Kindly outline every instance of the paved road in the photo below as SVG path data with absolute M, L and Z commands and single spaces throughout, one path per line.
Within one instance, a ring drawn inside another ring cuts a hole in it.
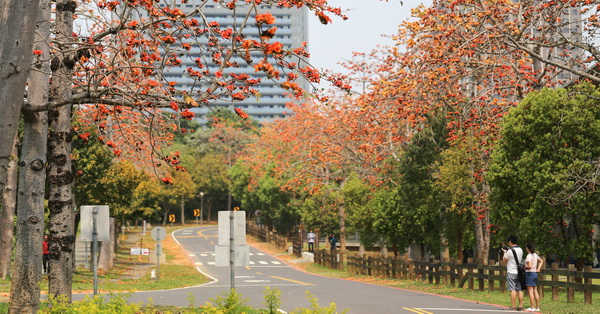
M 235 288 L 247 301 L 247 305 L 263 307 L 263 294 L 266 287 L 278 288 L 281 292 L 281 309 L 288 311 L 301 307 L 310 307 L 310 302 L 306 297 L 306 291 L 310 291 L 317 299 L 321 306 L 327 306 L 332 302 L 336 303 L 338 311 L 348 309 L 350 313 L 419 313 L 423 314 L 436 313 L 507 313 L 512 312 L 503 307 L 460 300 L 429 294 L 392 288 L 347 280 L 331 278 L 310 274 L 296 269 L 275 257 L 252 247 L 250 247 L 250 267 L 235 267 Z M 204 304 L 207 300 L 230 290 L 230 267 L 216 267 L 214 261 L 214 247 L 217 242 L 217 226 L 208 226 L 183 229 L 173 232 L 173 236 L 182 246 L 196 265 L 197 269 L 211 278 L 211 282 L 200 286 L 163 291 L 141 292 L 132 295 L 130 302 L 147 302 L 150 297 L 155 304 L 185 306 L 189 304 L 188 296 L 194 296 L 197 304 Z

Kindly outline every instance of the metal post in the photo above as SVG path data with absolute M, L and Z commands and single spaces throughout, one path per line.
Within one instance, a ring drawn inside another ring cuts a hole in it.
M 204 192 L 200 192 L 201 204 L 200 221 L 202 224 L 203 222 L 203 198 L 205 194 Z
M 92 249 L 92 254 L 93 276 L 93 290 L 94 296 L 98 294 L 98 270 L 97 259 L 98 245 L 97 236 L 98 238 L 97 229 L 97 221 L 98 207 L 94 206 L 92 211 L 93 217 L 92 243 L 93 241 Z
M 160 271 L 159 267 L 160 263 L 160 252 L 162 248 L 160 241 L 158 241 L 157 244 L 156 248 L 157 256 L 157 280 L 161 279 L 160 278 Z
M 234 248 L 235 250 L 234 241 L 234 211 L 230 211 L 230 282 L 231 290 L 235 289 L 235 284 L 234 257 Z

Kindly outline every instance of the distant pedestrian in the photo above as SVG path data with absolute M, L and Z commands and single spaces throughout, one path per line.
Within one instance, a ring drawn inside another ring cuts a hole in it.
M 330 252 L 333 253 L 335 252 L 337 243 L 337 238 L 336 240 L 335 234 L 332 233 L 330 236 Z
M 308 249 L 310 253 L 312 253 L 314 252 L 314 248 L 315 240 L 316 236 L 312 229 L 311 229 L 309 233 L 307 234 L 308 244 Z
M 540 312 L 540 298 L 537 286 L 538 277 L 538 273 L 542 267 L 544 262 L 535 252 L 534 247 L 532 243 L 527 243 L 526 248 L 528 254 L 525 260 L 525 279 L 531 306 L 526 311 L 531 311 Z
M 517 236 L 511 235 L 507 240 L 509 248 L 502 248 L 504 255 L 503 259 L 507 261 L 507 281 L 508 289 L 510 292 L 511 310 L 523 311 L 523 293 L 521 284 L 518 278 L 518 274 L 517 261 L 522 261 L 523 257 L 523 251 L 517 244 Z M 516 306 L 516 300 L 518 296 L 519 307 Z
M 49 235 L 45 234 L 42 242 L 43 258 L 43 273 L 48 273 L 49 271 L 49 247 L 48 236 Z

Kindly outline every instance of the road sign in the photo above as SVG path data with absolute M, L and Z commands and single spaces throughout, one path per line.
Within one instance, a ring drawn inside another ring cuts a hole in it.
M 151 236 L 153 240 L 158 241 L 163 241 L 166 237 L 166 230 L 162 227 L 154 227 L 151 231 Z
M 235 245 L 246 245 L 246 222 L 245 211 L 235 211 L 231 212 L 227 211 L 218 211 L 218 245 L 228 246 L 230 243 L 231 232 L 230 227 L 231 226 L 230 219 L 230 214 L 233 213 L 234 219 L 234 239 Z
M 235 211 L 239 211 L 240 209 L 240 207 L 234 207 L 233 210 Z
M 82 241 L 93 241 L 93 217 L 94 207 L 96 210 L 97 241 L 110 241 L 109 220 L 109 205 L 82 205 L 80 210 L 81 216 L 80 224 L 81 226 L 81 232 L 80 236 Z
M 169 222 L 175 222 L 176 220 L 176 218 L 174 214 L 170 214 L 168 217 Z
M 194 209 L 194 216 L 198 217 L 198 215 L 199 217 L 201 213 L 200 209 Z

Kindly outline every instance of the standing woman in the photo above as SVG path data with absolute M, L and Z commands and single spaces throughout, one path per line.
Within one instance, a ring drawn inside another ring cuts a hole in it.
M 526 310 L 528 311 L 539 311 L 540 301 L 539 293 L 537 289 L 538 273 L 543 265 L 543 261 L 535 252 L 534 247 L 532 243 L 527 243 L 526 248 L 528 254 L 525 260 L 525 267 L 526 273 L 525 281 L 527 288 L 528 293 L 531 307 Z

